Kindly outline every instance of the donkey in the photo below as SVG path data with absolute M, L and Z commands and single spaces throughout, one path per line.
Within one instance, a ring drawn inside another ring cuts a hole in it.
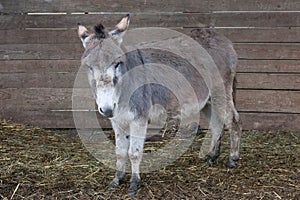
M 157 104 L 167 106 L 171 104 L 172 95 L 163 87 L 153 84 L 147 84 L 139 88 L 133 92 L 128 103 L 123 102 L 127 92 L 119 88 L 130 88 L 137 77 L 131 77 L 130 82 L 122 78 L 135 66 L 145 64 L 154 53 L 136 50 L 124 55 L 118 51 L 116 47 L 122 47 L 123 37 L 128 29 L 130 20 L 130 16 L 126 14 L 116 26 L 115 30 L 107 32 L 101 23 L 94 27 L 94 32 L 92 33 L 85 27 L 81 25 L 78 26 L 78 34 L 85 50 L 81 59 L 81 65 L 87 69 L 89 83 L 98 107 L 98 110 L 101 115 L 110 119 L 115 134 L 116 152 L 117 159 L 115 179 L 108 186 L 117 186 L 124 180 L 126 169 L 126 162 L 129 157 L 131 164 L 132 171 L 128 193 L 133 194 L 137 191 L 140 180 L 140 165 L 142 157 L 144 142 L 150 115 L 150 110 L 152 105 Z M 187 62 L 184 70 L 182 70 L 186 77 L 190 77 L 192 82 L 196 83 L 195 87 L 199 103 L 199 110 L 203 111 L 210 121 L 210 125 L 212 134 L 212 139 L 210 147 L 206 157 L 206 162 L 211 164 L 216 160 L 219 155 L 221 139 L 224 129 L 228 129 L 231 135 L 231 149 L 227 167 L 235 167 L 236 163 L 239 159 L 239 152 L 241 132 L 242 131 L 238 113 L 234 104 L 234 86 L 237 60 L 237 56 L 231 42 L 226 38 L 216 33 L 212 30 L 203 30 L 192 32 L 193 38 L 201 44 L 208 52 L 216 64 L 220 72 L 222 78 L 225 85 L 226 101 L 225 121 L 221 121 L 220 118 L 225 116 L 220 116 L 211 100 L 212 99 L 210 91 L 202 77 L 195 74 L 189 67 Z M 111 48 L 104 48 L 105 45 L 112 44 L 107 40 L 114 41 Z M 169 56 L 169 61 L 176 62 L 176 57 Z

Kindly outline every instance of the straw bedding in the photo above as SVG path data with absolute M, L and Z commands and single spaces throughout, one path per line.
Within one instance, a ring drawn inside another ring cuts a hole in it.
M 9 122 L 2 119 L 0 123 L 0 136 L 1 140 L 0 147 L 0 199 L 300 199 L 300 132 L 282 132 L 245 131 L 243 134 L 241 152 L 242 157 L 236 169 L 227 169 L 225 165 L 229 148 L 228 137 L 227 133 L 223 139 L 222 153 L 217 163 L 213 166 L 208 166 L 198 157 L 199 149 L 204 134 L 199 132 L 189 150 L 171 165 L 151 173 L 141 175 L 142 180 L 140 188 L 135 196 L 131 197 L 126 194 L 130 176 L 127 176 L 127 182 L 116 189 L 105 191 L 106 185 L 113 179 L 114 170 L 108 168 L 94 158 L 87 151 L 74 130 L 43 130 Z M 157 147 L 157 141 L 148 141 L 146 147 Z M 107 134 L 113 134 L 108 129 Z M 164 143 L 163 139 L 158 143 Z

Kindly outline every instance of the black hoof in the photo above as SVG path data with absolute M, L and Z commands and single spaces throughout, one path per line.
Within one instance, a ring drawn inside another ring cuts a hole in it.
M 119 183 L 116 181 L 115 180 L 111 181 L 106 187 L 105 190 L 110 190 L 115 188 L 119 186 Z
M 125 176 L 121 177 L 123 178 L 114 178 L 113 181 L 112 181 L 106 186 L 106 190 L 113 189 L 119 186 L 120 185 L 125 183 Z
M 207 165 L 211 166 L 215 164 L 217 159 L 216 157 L 213 157 L 209 155 L 206 155 L 205 160 L 205 161 L 207 164 Z
M 131 181 L 129 189 L 128 188 L 128 193 L 130 196 L 134 195 L 137 191 L 139 186 L 139 182 L 141 181 L 138 180 L 133 180 L 135 181 Z
M 237 161 L 239 160 L 235 160 L 229 159 L 226 164 L 226 167 L 229 168 L 236 168 L 237 164 Z

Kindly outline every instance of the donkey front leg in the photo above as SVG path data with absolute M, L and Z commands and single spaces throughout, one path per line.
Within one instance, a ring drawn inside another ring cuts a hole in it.
M 128 158 L 129 140 L 129 132 L 127 132 L 127 133 L 122 130 L 116 122 L 112 122 L 112 125 L 115 133 L 116 153 L 116 159 L 117 157 L 116 166 L 116 172 L 115 177 L 111 183 L 110 183 L 109 187 L 115 187 L 124 182 L 126 171 L 126 163 Z
M 132 173 L 130 182 L 130 186 L 127 192 L 131 195 L 135 194 L 138 188 L 140 181 L 140 174 L 139 176 L 140 170 L 140 165 L 142 158 L 144 143 L 146 135 L 147 127 L 147 122 L 145 121 L 135 121 L 130 124 L 130 144 L 128 153 L 130 161 L 131 161 Z

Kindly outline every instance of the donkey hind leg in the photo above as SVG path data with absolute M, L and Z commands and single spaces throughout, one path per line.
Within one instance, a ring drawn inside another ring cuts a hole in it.
M 113 122 L 112 121 L 112 125 L 115 133 L 116 153 L 116 159 L 117 157 L 116 166 L 116 170 L 115 177 L 112 182 L 108 185 L 108 188 L 113 187 L 115 187 L 123 183 L 125 179 L 126 169 L 126 163 L 128 158 L 129 140 L 129 132 L 124 132 L 119 126 L 119 125 Z
M 144 144 L 147 128 L 147 123 L 146 119 L 145 121 L 141 120 L 143 121 L 136 121 L 131 123 L 130 126 L 130 144 L 128 152 L 129 158 L 131 162 L 132 172 L 131 178 L 130 181 L 130 186 L 128 190 L 128 194 L 131 195 L 135 194 L 138 188 L 140 181 L 140 163 L 141 163 Z
M 236 167 L 237 161 L 239 160 L 240 156 L 240 141 L 242 132 L 242 128 L 241 121 L 239 117 L 239 115 L 235 107 L 233 102 L 231 102 L 231 114 L 230 118 L 231 121 L 227 124 L 229 132 L 230 132 L 230 154 L 229 159 L 226 165 L 227 167 L 232 168 Z
M 214 163 L 219 156 L 220 155 L 220 151 L 221 141 L 224 131 L 224 122 L 223 122 L 221 117 L 215 109 L 210 105 L 210 109 L 207 110 L 205 110 L 206 116 L 208 111 L 209 110 L 210 110 L 210 114 L 209 127 L 210 130 L 212 135 L 209 150 L 205 157 L 206 157 L 205 160 L 209 165 L 215 164 Z
M 203 137 L 203 142 L 202 142 L 199 154 L 199 158 L 203 159 L 204 158 L 205 158 L 209 151 L 211 143 L 212 138 L 211 134 L 212 135 L 210 131 L 208 131 L 205 135 L 204 139 Z M 211 114 L 211 106 L 209 101 L 201 111 L 205 116 L 208 122 L 210 122 Z

